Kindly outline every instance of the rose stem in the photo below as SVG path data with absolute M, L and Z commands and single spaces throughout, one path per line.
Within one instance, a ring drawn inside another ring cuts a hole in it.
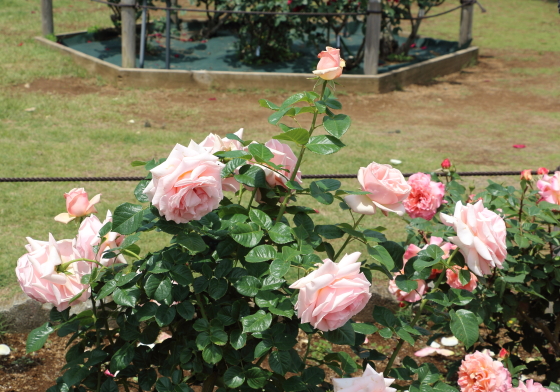
M 335 256 L 333 261 L 336 262 L 336 261 L 341 254 L 352 238 L 354 238 L 352 235 L 348 234 L 348 236 L 344 243 Z M 365 215 L 361 215 L 358 219 L 353 227 L 353 229 L 357 229 L 356 228 Z

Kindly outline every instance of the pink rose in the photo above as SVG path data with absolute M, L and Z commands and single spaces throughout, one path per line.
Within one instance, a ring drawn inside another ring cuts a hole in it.
M 560 171 L 556 171 L 553 176 L 549 176 L 545 174 L 541 179 L 537 181 L 537 188 L 539 189 L 539 193 L 541 197 L 539 201 L 545 201 L 554 204 L 560 205 Z
M 388 289 L 390 293 L 396 297 L 398 301 L 404 301 L 413 303 L 421 300 L 423 296 L 428 290 L 425 280 L 416 280 L 418 285 L 417 289 L 409 292 L 406 292 L 400 289 L 396 284 L 395 278 L 394 280 L 389 281 L 389 285 Z M 402 274 L 398 273 L 394 275 L 395 277 Z
M 487 354 L 476 351 L 475 353 L 466 355 L 465 359 L 463 360 L 458 372 L 459 379 L 458 382 L 462 392 L 506 392 L 512 387 L 511 382 L 511 375 L 501 362 L 495 361 Z
M 67 213 L 61 213 L 54 218 L 56 222 L 67 223 L 79 217 L 85 216 L 97 212 L 97 211 L 94 205 L 100 202 L 101 194 L 96 195 L 91 200 L 88 200 L 88 195 L 84 188 L 74 188 L 69 192 L 64 194 L 66 202 Z
M 317 70 L 313 71 L 314 74 L 325 80 L 332 80 L 341 76 L 343 68 L 345 67 L 345 61 L 340 58 L 340 49 L 336 49 L 331 47 L 326 47 L 326 51 L 323 51 L 318 54 L 318 58 L 321 58 L 317 66 Z
M 211 154 L 221 151 L 232 151 L 243 150 L 243 145 L 239 141 L 226 138 L 221 138 L 211 132 L 199 145 L 207 150 Z M 243 135 L 243 127 L 233 134 L 242 139 Z
M 423 173 L 416 173 L 409 177 L 408 183 L 411 187 L 411 191 L 407 198 L 403 202 L 404 207 L 408 215 L 412 218 L 422 218 L 426 220 L 431 220 L 436 213 L 438 208 L 441 206 L 445 192 L 445 186 L 443 183 L 431 181 L 430 175 Z
M 506 243 L 506 228 L 504 220 L 500 216 L 484 207 L 482 201 L 478 201 L 475 205 L 469 204 L 463 206 L 461 202 L 457 202 L 453 216 L 440 213 L 441 222 L 448 226 L 452 226 L 456 229 L 457 236 L 448 238 L 451 242 L 458 246 L 465 259 L 468 266 L 471 271 L 480 276 L 491 273 L 491 268 L 503 268 L 502 264 L 507 256 Z
M 451 168 L 451 163 L 449 159 L 447 158 L 441 162 L 441 165 L 442 169 L 447 170 Z
M 519 381 L 519 383 L 518 387 L 511 388 L 508 392 L 551 392 L 553 391 L 543 386 L 539 383 L 531 379 L 527 379 L 524 384 L 522 380 Z
M 286 144 L 280 142 L 277 140 L 273 139 L 264 144 L 275 155 L 270 161 L 275 164 L 283 167 L 283 170 L 274 171 L 270 168 L 260 164 L 256 164 L 263 169 L 265 173 L 267 182 L 271 187 L 280 186 L 286 188 L 286 184 L 290 179 L 297 162 L 297 158 L 290 147 Z M 295 181 L 302 184 L 301 172 L 299 169 L 294 180 Z
M 337 264 L 329 259 L 323 260 L 323 264 L 318 264 L 319 268 L 303 278 L 294 283 L 289 287 L 300 290 L 295 308 L 302 323 L 311 323 L 314 327 L 324 331 L 334 330 L 342 326 L 353 316 L 363 309 L 371 296 L 369 292 L 370 283 L 360 269 L 361 264 L 358 260 L 361 252 L 356 252 L 349 255 L 347 253 Z
M 470 281 L 465 285 L 462 284 L 459 278 L 459 272 L 462 268 L 457 265 L 456 265 L 446 270 L 447 283 L 450 287 L 458 289 L 463 289 L 471 292 L 477 287 L 477 283 L 478 279 L 471 271 L 470 274 Z M 462 269 L 466 270 L 468 269 L 466 266 Z
M 219 206 L 219 202 L 223 199 L 221 173 L 223 165 L 216 156 L 212 155 L 193 141 L 187 147 L 177 144 L 170 154 L 166 161 L 151 170 L 152 179 L 144 191 L 151 202 L 166 219 L 179 223 L 184 223 L 194 220 L 198 220 Z
M 370 194 L 364 195 L 349 195 L 344 198 L 349 207 L 355 212 L 368 215 L 373 215 L 376 211 L 376 207 L 382 210 L 386 216 L 386 212 L 394 212 L 401 216 L 404 215 L 405 210 L 402 202 L 407 198 L 411 190 L 410 186 L 406 181 L 400 171 L 387 164 L 380 164 L 373 162 L 365 168 L 361 167 L 358 173 L 358 180 L 361 186 L 362 191 L 370 192 Z
M 528 169 L 526 170 L 521 171 L 520 178 L 520 179 L 528 181 L 531 181 L 532 179 L 532 175 L 531 170 Z
M 113 220 L 110 211 L 107 211 L 107 215 L 105 220 L 102 224 L 97 217 L 93 215 L 84 219 L 80 226 L 76 240 L 76 248 L 83 258 L 95 260 L 108 267 L 116 263 L 127 263 L 123 255 L 120 254 L 116 257 L 108 259 L 102 256 L 105 251 L 119 247 L 124 240 L 125 236 L 115 232 L 110 232 L 104 236 L 105 240 L 101 245 L 100 242 L 99 232 L 104 225 Z M 93 246 L 100 246 L 96 255 L 94 252 Z
M 544 175 L 549 173 L 549 170 L 547 168 L 543 167 L 539 167 L 537 171 L 537 174 L 540 175 Z
M 57 267 L 72 260 L 80 259 L 81 257 L 74 247 L 72 240 L 66 240 L 56 241 L 50 233 L 48 242 L 37 241 L 27 237 L 29 243 L 26 247 L 28 253 L 18 259 L 16 270 L 17 279 L 23 291 L 30 297 L 42 303 L 51 303 L 61 312 L 70 306 L 70 299 L 85 289 L 82 295 L 72 302 L 72 306 L 85 301 L 90 297 L 90 289 L 88 285 L 81 284 L 81 278 L 91 272 L 91 264 L 84 261 L 79 261 L 69 264 L 65 272 L 57 272 Z
M 395 392 L 396 388 L 391 388 L 390 386 L 394 381 L 394 379 L 384 377 L 382 373 L 378 373 L 368 364 L 365 369 L 362 376 L 350 378 L 333 378 L 332 383 L 334 388 L 334 392 Z

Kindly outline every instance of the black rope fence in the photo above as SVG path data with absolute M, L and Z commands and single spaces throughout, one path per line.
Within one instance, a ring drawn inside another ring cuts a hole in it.
M 134 181 L 140 181 L 146 178 L 142 176 L 132 176 L 128 177 L 26 177 L 0 178 L 0 183 L 17 182 L 111 182 Z M 456 173 L 464 177 L 479 176 L 507 176 L 520 175 L 522 171 L 492 171 L 478 172 L 467 171 Z M 358 174 L 317 174 L 313 175 L 302 175 L 302 179 L 349 179 L 356 178 Z M 434 173 L 439 176 L 444 176 L 449 173 L 441 172 Z M 416 173 L 403 173 L 403 176 L 408 177 Z M 532 171 L 531 174 L 538 175 L 537 171 Z M 556 170 L 560 170 L 559 166 Z M 549 170 L 552 172 L 555 170 Z

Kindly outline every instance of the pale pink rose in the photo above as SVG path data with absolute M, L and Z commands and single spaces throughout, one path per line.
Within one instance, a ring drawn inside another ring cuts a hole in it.
M 389 281 L 389 285 L 388 289 L 390 293 L 396 297 L 398 301 L 404 301 L 413 303 L 421 300 L 423 296 L 428 290 L 425 280 L 415 280 L 418 284 L 417 289 L 409 292 L 402 291 L 396 284 L 395 278 L 394 280 Z M 394 275 L 395 277 L 402 274 L 398 273 Z
M 436 213 L 438 208 L 441 206 L 445 192 L 445 186 L 443 183 L 431 181 L 431 176 L 424 173 L 416 173 L 409 177 L 408 183 L 411 187 L 411 191 L 407 198 L 402 202 L 408 215 L 412 218 L 422 218 L 426 220 L 431 220 Z
M 390 386 L 394 381 L 394 379 L 388 378 L 384 378 L 383 374 L 377 372 L 368 364 L 365 369 L 362 376 L 350 378 L 333 378 L 332 383 L 334 388 L 334 392 L 395 392 L 396 388 L 391 388 Z
M 207 150 L 211 154 L 221 151 L 235 151 L 244 149 L 243 145 L 239 141 L 226 138 L 221 138 L 214 134 L 210 133 L 200 144 L 200 146 Z M 222 190 L 225 191 L 238 192 L 240 185 L 233 177 L 228 177 L 223 179 L 222 180 Z M 243 128 L 242 128 L 233 134 L 242 139 L 243 135 Z
M 470 274 L 470 281 L 465 285 L 462 284 L 459 278 L 459 272 L 462 268 L 457 265 L 456 265 L 446 270 L 447 283 L 450 287 L 458 289 L 463 289 L 471 292 L 477 287 L 477 283 L 478 279 L 471 271 Z M 462 269 L 466 270 L 468 269 L 466 266 Z
M 295 308 L 302 323 L 311 323 L 314 327 L 324 331 L 334 330 L 342 326 L 353 316 L 363 309 L 371 296 L 369 292 L 370 283 L 360 269 L 361 264 L 358 260 L 360 256 L 359 251 L 348 255 L 347 253 L 337 264 L 329 259 L 324 259 L 322 264 L 318 264 L 319 268 L 308 275 L 292 284 L 290 288 L 300 290 Z
M 453 216 L 451 216 L 441 213 L 440 218 L 445 225 L 454 227 L 458 236 L 448 238 L 451 242 L 458 246 L 463 255 L 468 266 L 471 271 L 480 276 L 491 273 L 491 268 L 503 268 L 502 264 L 507 256 L 506 241 L 506 228 L 504 220 L 494 212 L 485 208 L 482 201 L 478 201 L 475 205 L 469 204 L 463 206 L 461 202 L 457 202 Z
M 79 217 L 89 215 L 97 212 L 95 206 L 100 200 L 101 194 L 96 195 L 90 200 L 88 200 L 88 195 L 84 188 L 74 188 L 69 192 L 64 194 L 66 201 L 67 212 L 57 215 L 54 220 L 63 223 L 67 223 Z
M 108 267 L 116 263 L 122 263 L 126 264 L 126 259 L 120 254 L 116 257 L 107 259 L 102 256 L 105 251 L 119 247 L 124 240 L 125 236 L 115 232 L 109 232 L 104 237 L 104 242 L 100 244 L 99 232 L 104 225 L 112 220 L 111 212 L 107 210 L 107 215 L 105 221 L 101 222 L 95 215 L 85 218 L 80 226 L 76 240 L 76 248 L 83 258 L 95 260 Z M 96 255 L 94 252 L 93 246 L 100 246 Z
M 465 359 L 463 360 L 458 372 L 458 383 L 462 392 L 508 392 L 511 388 L 511 376 L 509 372 L 500 361 L 495 361 L 487 354 L 476 351 L 475 353 L 466 355 Z
M 209 153 L 192 140 L 188 147 L 177 144 L 165 162 L 151 170 L 152 179 L 144 191 L 151 202 L 166 219 L 178 223 L 184 223 L 194 220 L 198 220 L 219 206 L 219 202 L 223 199 L 221 173 L 223 165 L 216 156 Z
M 284 168 L 281 170 L 275 171 L 270 168 L 260 164 L 256 164 L 263 169 L 265 173 L 267 182 L 271 187 L 280 186 L 286 188 L 286 184 L 290 179 L 297 162 L 297 158 L 290 147 L 286 144 L 280 142 L 277 140 L 273 139 L 265 143 L 265 145 L 275 156 L 269 161 Z M 299 169 L 294 180 L 295 181 L 302 184 L 301 172 Z
M 376 208 L 380 208 L 386 216 L 386 212 L 394 212 L 401 216 L 405 213 L 403 202 L 409 195 L 411 188 L 404 178 L 401 172 L 389 165 L 372 162 L 366 168 L 361 167 L 358 173 L 358 180 L 361 186 L 362 191 L 370 192 L 370 194 L 364 195 L 348 195 L 343 199 L 353 211 L 361 214 L 372 215 L 376 212 Z
M 525 383 L 521 380 L 520 379 L 518 387 L 514 387 L 509 390 L 508 392 L 551 392 L 553 391 L 545 387 L 541 384 L 531 379 L 529 379 L 525 381 Z
M 71 305 L 75 305 L 86 301 L 90 296 L 90 289 L 88 285 L 81 284 L 81 278 L 91 272 L 91 264 L 84 261 L 78 261 L 70 264 L 65 272 L 57 272 L 57 267 L 62 264 L 82 258 L 74 247 L 72 240 L 66 240 L 56 241 L 50 233 L 48 242 L 38 241 L 27 238 L 29 244 L 25 246 L 28 253 L 18 259 L 16 270 L 17 279 L 23 291 L 30 297 L 42 303 L 52 303 L 59 311 L 63 311 Z M 85 290 L 81 296 L 70 304 L 69 301 L 83 290 Z
M 539 193 L 541 197 L 539 201 L 545 201 L 554 204 L 560 205 L 560 171 L 556 171 L 553 176 L 549 176 L 545 174 L 541 179 L 537 181 L 537 188 L 539 189 Z
M 320 52 L 317 57 L 321 59 L 320 60 L 317 66 L 317 70 L 313 71 L 314 74 L 325 80 L 332 80 L 341 76 L 343 68 L 345 67 L 345 61 L 340 58 L 340 49 L 336 49 L 331 47 L 326 47 L 326 51 Z

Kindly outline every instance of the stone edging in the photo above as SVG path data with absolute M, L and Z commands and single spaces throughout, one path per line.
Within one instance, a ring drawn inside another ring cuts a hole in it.
M 308 79 L 312 74 L 292 73 L 213 71 L 160 70 L 152 69 L 130 69 L 117 66 L 41 37 L 34 37 L 38 42 L 44 45 L 58 50 L 71 56 L 77 64 L 83 67 L 90 73 L 99 75 L 109 83 L 119 87 L 152 88 L 245 89 L 285 89 L 289 86 L 290 90 L 304 90 L 310 88 Z M 477 62 L 479 47 L 471 47 L 451 54 L 441 56 L 419 63 L 378 75 L 343 75 L 337 80 L 344 90 L 363 93 L 386 93 L 412 84 L 427 83 L 438 77 L 457 72 Z M 70 36 L 77 33 L 61 34 L 59 37 Z

